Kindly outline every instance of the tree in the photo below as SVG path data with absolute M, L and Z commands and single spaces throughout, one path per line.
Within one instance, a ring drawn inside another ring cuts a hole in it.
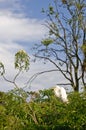
M 1 61 L 0 64 L 0 74 L 4 79 L 6 81 L 13 84 L 19 91 L 19 88 L 16 82 L 17 77 L 19 76 L 22 71 L 28 71 L 29 67 L 29 63 L 30 65 L 29 60 L 30 59 L 27 53 L 23 50 L 19 50 L 15 55 L 15 63 L 14 61 L 15 69 L 17 69 L 18 70 L 16 74 L 13 79 L 14 80 L 9 80 L 5 75 L 5 68 L 3 63 Z M 20 88 L 20 90 L 21 90 L 21 89 Z
M 49 31 L 48 36 L 44 39 L 42 40 L 41 45 L 36 45 L 35 47 L 36 51 L 35 56 L 37 58 L 45 59 L 43 60 L 48 61 L 56 66 L 56 71 L 62 72 L 60 73 L 63 75 L 68 82 L 67 84 L 62 83 L 65 85 L 71 85 L 74 90 L 75 91 L 79 91 L 81 83 L 86 89 L 85 73 L 86 75 L 86 1 L 84 0 L 71 0 L 73 1 L 67 0 L 58 1 L 60 0 L 54 0 L 53 3 L 53 5 L 50 4 L 48 9 L 46 10 L 42 9 L 42 12 L 47 15 L 47 19 L 45 23 L 45 25 L 48 29 Z

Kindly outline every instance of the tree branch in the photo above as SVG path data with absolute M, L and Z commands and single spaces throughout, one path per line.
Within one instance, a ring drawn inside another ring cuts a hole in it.
M 58 72 L 59 70 L 68 81 L 72 82 L 70 78 L 65 75 L 67 74 L 65 74 L 67 71 L 61 69 L 54 61 L 47 57 L 41 56 L 39 56 L 35 55 L 35 57 L 48 60 L 50 62 L 54 65 L 55 65 L 58 70 Z
M 54 69 L 52 70 L 48 70 L 40 72 L 37 73 L 32 76 L 27 82 L 25 87 L 24 87 L 25 89 L 30 82 L 30 86 L 29 84 L 30 87 L 32 82 L 34 81 L 32 80 L 34 80 L 40 75 L 46 73 L 57 71 L 60 71 L 58 69 Z

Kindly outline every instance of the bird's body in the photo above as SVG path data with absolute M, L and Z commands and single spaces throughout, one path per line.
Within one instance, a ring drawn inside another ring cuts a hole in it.
M 66 90 L 62 87 L 60 87 L 56 85 L 54 88 L 54 92 L 56 96 L 56 97 L 60 98 L 63 102 L 68 102 Z

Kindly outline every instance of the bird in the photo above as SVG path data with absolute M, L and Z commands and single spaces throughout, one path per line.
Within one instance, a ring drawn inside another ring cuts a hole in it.
M 54 87 L 52 88 L 54 88 L 54 92 L 55 96 L 62 100 L 64 103 L 68 103 L 68 100 L 66 91 L 64 87 L 61 87 L 57 85 Z

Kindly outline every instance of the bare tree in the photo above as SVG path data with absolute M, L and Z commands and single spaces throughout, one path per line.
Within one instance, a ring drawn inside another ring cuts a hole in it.
M 85 0 L 61 0 L 63 1 L 58 0 L 54 0 L 53 5 L 50 4 L 47 10 L 42 9 L 42 12 L 47 15 L 47 20 L 45 21 L 45 25 L 49 30 L 49 36 L 48 34 L 47 38 L 43 39 L 40 45 L 36 45 L 35 48 L 36 49 L 35 56 L 36 58 L 40 58 L 45 60 L 45 62 L 48 61 L 53 64 L 54 64 L 57 70 L 55 71 L 59 71 L 68 81 L 68 86 L 69 84 L 73 87 L 74 91 L 79 91 L 81 83 L 83 87 L 86 88 L 85 76 L 86 68 L 86 51 L 85 52 L 82 50 L 86 50 L 86 2 Z

